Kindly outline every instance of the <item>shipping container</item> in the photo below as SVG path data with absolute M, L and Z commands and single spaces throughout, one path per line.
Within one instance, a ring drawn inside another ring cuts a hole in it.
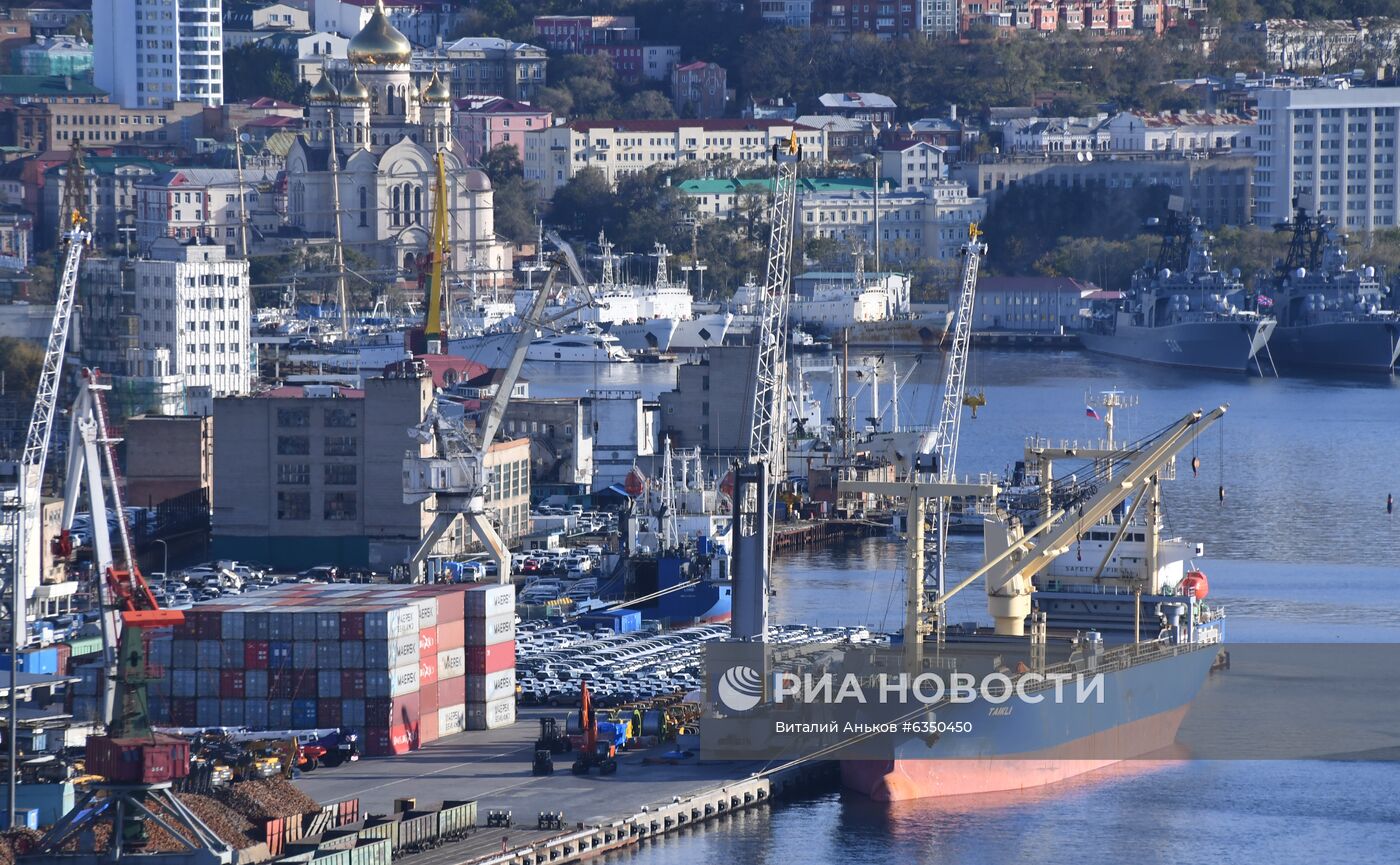
M 485 703 L 509 697 L 514 698 L 516 683 L 514 668 L 497 673 L 478 675 L 467 675 L 466 680 L 466 693 L 468 701 L 475 703 Z
M 265 612 L 250 612 L 244 612 L 244 633 L 245 639 L 265 642 L 270 639 L 269 613 Z
M 322 671 L 339 671 L 341 667 L 341 643 L 337 640 L 319 640 L 316 644 L 317 667 Z
M 298 728 L 313 728 L 317 726 L 317 709 L 318 701 L 314 698 L 297 698 L 292 700 L 292 726 Z
M 245 696 L 249 698 L 266 699 L 268 695 L 268 682 L 269 672 L 263 669 L 251 669 L 244 672 Z
M 318 620 L 318 613 L 314 611 L 300 611 L 292 614 L 293 640 L 298 641 L 314 642 L 317 638 Z
M 439 621 L 437 628 L 438 651 L 440 652 L 465 646 L 465 620 L 459 619 L 454 621 Z
M 249 639 L 243 643 L 243 667 L 248 670 L 266 670 L 269 665 L 269 642 L 264 639 Z
M 419 683 L 420 689 L 427 686 L 436 684 L 438 680 L 437 669 L 437 658 L 435 654 L 423 656 L 419 664 Z
M 464 648 L 455 648 L 439 652 L 437 658 L 437 679 L 440 681 L 460 677 L 466 673 L 466 653 Z
M 340 614 L 335 612 L 318 612 L 316 616 L 316 639 L 322 641 L 339 641 L 341 637 L 340 632 Z
M 341 671 L 341 696 L 347 698 L 362 698 L 366 696 L 367 672 L 363 669 L 351 670 L 347 669 Z
M 171 683 L 171 695 L 179 698 L 189 698 L 197 696 L 196 671 L 192 669 L 174 669 L 168 672 Z M 92 693 L 96 693 L 95 689 Z
M 294 614 L 287 612 L 268 612 L 269 625 L 268 630 L 268 639 L 272 641 L 288 642 L 295 639 Z
M 341 700 L 341 725 L 350 727 L 363 728 L 366 722 L 366 701 L 362 698 L 349 698 Z
M 197 642 L 197 656 L 196 667 L 203 669 L 216 669 L 221 665 L 222 653 L 222 646 L 221 641 L 214 639 L 202 639 Z
M 382 728 L 370 727 L 365 728 L 364 739 L 366 754 L 370 756 L 383 756 L 398 755 L 406 753 L 413 749 L 413 737 L 408 729 L 400 725 L 389 728 Z
M 220 641 L 220 660 L 218 666 L 224 669 L 240 668 L 243 666 L 245 643 L 241 640 L 224 639 Z
M 419 631 L 436 627 L 437 622 L 439 602 L 437 597 L 417 598 L 414 602 L 417 608 L 417 626 Z
M 317 696 L 321 698 L 334 698 L 338 700 L 342 695 L 342 671 L 321 669 L 317 673 Z
M 220 637 L 224 640 L 241 641 L 245 639 L 245 614 L 242 610 L 225 612 L 221 614 L 221 628 Z
M 437 709 L 435 705 L 430 709 L 424 706 L 419 717 L 418 736 L 419 747 L 437 741 L 439 737 L 439 729 Z
M 292 728 L 292 701 L 288 699 L 271 699 L 266 702 L 267 707 L 268 727 L 274 729 Z
M 437 628 L 435 626 L 422 628 L 419 632 L 418 638 L 419 654 L 419 658 L 425 658 L 436 655 L 439 650 L 438 641 Z
M 516 705 L 513 697 L 480 704 L 470 703 L 466 704 L 467 718 L 467 726 L 469 730 L 485 730 L 496 729 L 514 724 L 516 719 Z
M 465 639 L 467 646 L 491 646 L 515 641 L 515 614 L 512 612 L 483 619 L 472 618 L 467 620 Z
M 466 708 L 464 704 L 459 703 L 454 705 L 444 706 L 438 710 L 438 729 L 439 737 L 453 735 L 466 731 Z
M 617 609 L 585 614 L 579 618 L 579 624 L 586 629 L 606 628 L 617 633 L 633 633 L 641 628 L 641 611 L 625 609 Z
M 299 670 L 305 670 L 314 669 L 317 664 L 317 645 L 314 640 L 310 641 L 299 639 L 292 644 L 292 666 Z M 314 617 L 312 623 L 314 632 Z
M 203 698 L 208 697 L 218 697 L 220 693 L 221 682 L 220 669 L 200 669 L 195 671 L 196 685 L 196 696 Z
M 244 707 L 245 701 L 242 697 L 221 699 L 220 704 L 220 723 L 224 726 L 244 726 L 246 722 Z
M 481 584 L 465 590 L 465 618 L 486 618 L 507 613 L 513 613 L 515 604 L 515 588 L 513 584 Z
M 466 673 L 480 675 L 501 672 L 515 667 L 515 642 L 511 641 L 490 646 L 467 646 L 466 651 Z
M 365 726 L 385 729 L 397 726 L 412 730 L 420 714 L 419 694 L 415 693 L 392 698 L 369 698 L 365 699 Z
M 172 726 L 193 726 L 197 723 L 196 719 L 197 711 L 195 698 L 187 698 L 173 697 L 170 702 L 170 714 Z M 75 698 L 74 712 L 77 717 L 77 700 Z
M 256 729 L 268 728 L 268 701 L 264 698 L 254 698 L 250 697 L 244 701 L 244 708 L 245 724 L 251 728 Z
M 236 698 L 241 699 L 246 696 L 245 683 L 245 674 L 242 670 L 232 669 L 225 669 L 218 672 L 220 683 L 219 696 L 226 699 Z
M 292 666 L 293 652 L 292 643 L 286 640 L 274 639 L 269 642 L 269 669 L 276 670 Z M 283 614 L 273 614 L 274 617 Z
M 459 676 L 454 678 L 444 680 L 440 678 L 438 683 L 439 705 L 444 706 L 453 705 L 466 702 L 466 676 Z
M 341 699 L 328 699 L 323 697 L 317 701 L 317 720 L 313 726 L 320 727 L 338 727 L 343 724 L 342 703 Z
M 340 612 L 340 640 L 363 640 L 365 636 L 365 613 L 357 612 Z
M 340 670 L 352 670 L 363 669 L 366 665 L 366 643 L 356 638 L 355 640 L 344 640 L 339 643 L 340 653 Z
M 220 700 L 216 697 L 199 697 L 196 702 L 196 724 L 202 727 L 222 726 L 220 715 Z
M 439 706 L 438 691 L 438 687 L 436 683 L 428 685 L 420 684 L 418 692 L 419 698 L 420 713 L 424 715 L 436 712 Z

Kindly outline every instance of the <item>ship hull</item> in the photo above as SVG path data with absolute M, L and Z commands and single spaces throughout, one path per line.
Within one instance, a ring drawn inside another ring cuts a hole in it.
M 895 744 L 891 760 L 841 760 L 842 785 L 879 802 L 1021 790 L 1048 785 L 1166 748 L 1174 742 L 1180 724 L 1214 663 L 1217 647 L 1211 644 L 1104 674 L 1103 703 L 1044 700 L 1036 704 L 1013 700 L 996 707 L 981 700 L 939 708 L 936 718 L 941 722 L 969 722 L 971 733 L 948 733 L 931 743 L 912 736 Z
M 650 351 L 666 352 L 670 350 L 679 323 L 671 319 L 652 319 L 644 322 L 604 325 L 605 331 L 618 339 L 620 345 L 629 352 Z
M 677 322 L 670 343 L 670 351 L 690 351 L 706 349 L 716 345 L 722 345 L 733 321 L 733 315 L 728 313 L 715 313 L 711 314 L 697 314 L 694 318 Z
M 1248 372 L 1253 368 L 1257 358 L 1269 343 L 1275 324 L 1272 320 L 1199 322 L 1153 327 L 1143 327 L 1120 323 L 1113 334 L 1101 334 L 1088 331 L 1079 332 L 1081 340 L 1086 350 L 1122 358 L 1163 365 L 1228 372 Z
M 1280 369 L 1309 369 L 1390 373 L 1400 358 L 1400 323 L 1376 321 L 1351 321 L 1278 328 L 1271 340 L 1269 350 Z
M 860 347 L 929 348 L 937 346 L 942 340 L 948 325 L 947 317 L 925 316 L 920 318 L 862 322 L 857 322 L 831 334 L 833 345 L 838 345 L 845 341 L 851 345 Z

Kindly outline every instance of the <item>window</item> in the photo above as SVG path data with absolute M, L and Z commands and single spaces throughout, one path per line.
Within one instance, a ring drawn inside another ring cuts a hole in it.
M 308 464 L 279 463 L 277 467 L 277 480 L 278 484 L 301 485 L 310 485 L 310 468 Z
M 324 500 L 324 519 L 328 521 L 338 521 L 353 520 L 357 518 L 357 505 L 356 494 L 352 492 L 325 493 Z
M 277 454 L 282 455 L 308 455 L 310 451 L 308 436 L 277 436 Z
M 357 439 L 352 436 L 326 436 L 324 443 L 324 456 L 357 456 Z
M 349 409 L 336 407 L 323 409 L 323 426 L 330 428 L 356 428 L 358 424 L 357 413 Z
M 278 408 L 277 413 L 277 426 L 285 428 L 291 427 L 295 428 L 310 427 L 309 409 L 304 408 Z
M 310 520 L 310 492 L 280 491 L 277 494 L 277 508 L 279 520 Z
M 328 464 L 324 465 L 323 483 L 328 486 L 354 486 L 357 482 L 357 466 L 352 464 Z

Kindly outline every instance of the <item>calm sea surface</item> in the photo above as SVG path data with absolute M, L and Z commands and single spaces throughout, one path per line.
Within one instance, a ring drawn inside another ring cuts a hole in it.
M 1400 495 L 1400 385 L 1391 380 L 1261 379 L 1173 371 L 1075 353 L 1010 353 L 973 350 L 968 385 L 988 398 L 976 421 L 964 418 L 958 463 L 959 472 L 1002 471 L 1020 455 L 1026 435 L 1087 439 L 1102 435 L 1103 425 L 1085 417 L 1085 395 L 1116 387 L 1142 401 L 1120 419 L 1119 438 L 1135 438 L 1159 429 L 1192 409 L 1230 403 L 1228 417 L 1186 454 L 1178 478 L 1165 489 L 1169 531 L 1205 544 L 1212 599 L 1229 609 L 1228 638 L 1238 642 L 1400 642 L 1400 514 L 1386 514 L 1386 495 Z M 614 857 L 637 865 L 709 863 L 1108 863 L 1400 862 L 1400 762 L 1180 761 L 1154 764 L 1152 769 L 1112 769 L 1025 794 L 882 805 L 835 792 L 747 813 Z M 899 545 L 882 537 L 783 556 L 775 565 L 772 612 L 776 621 L 899 627 L 902 594 Z M 632 387 L 651 395 L 672 385 L 673 369 L 539 365 L 526 368 L 535 396 L 574 395 L 595 387 Z M 929 421 L 939 373 L 936 357 L 919 366 L 902 393 L 901 416 L 914 424 Z M 966 573 L 980 555 L 980 539 L 952 538 L 949 574 Z M 966 592 L 955 612 L 985 620 L 980 592 Z M 890 356 L 903 376 L 916 358 Z M 815 393 L 825 396 L 829 377 L 812 377 Z M 1186 464 L 1193 453 L 1202 461 L 1198 478 Z M 881 399 L 889 399 L 888 368 Z

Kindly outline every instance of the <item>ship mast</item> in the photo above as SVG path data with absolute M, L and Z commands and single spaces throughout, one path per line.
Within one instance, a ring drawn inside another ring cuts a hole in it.
M 334 114 L 327 108 L 327 124 L 329 136 L 329 150 L 328 157 L 332 178 L 331 188 L 335 245 L 333 249 L 333 259 L 336 275 L 338 302 L 340 311 L 341 339 L 349 343 L 350 337 L 348 310 L 348 304 L 343 251 L 343 238 L 339 189 L 339 180 L 338 159 L 336 149 L 336 135 Z

